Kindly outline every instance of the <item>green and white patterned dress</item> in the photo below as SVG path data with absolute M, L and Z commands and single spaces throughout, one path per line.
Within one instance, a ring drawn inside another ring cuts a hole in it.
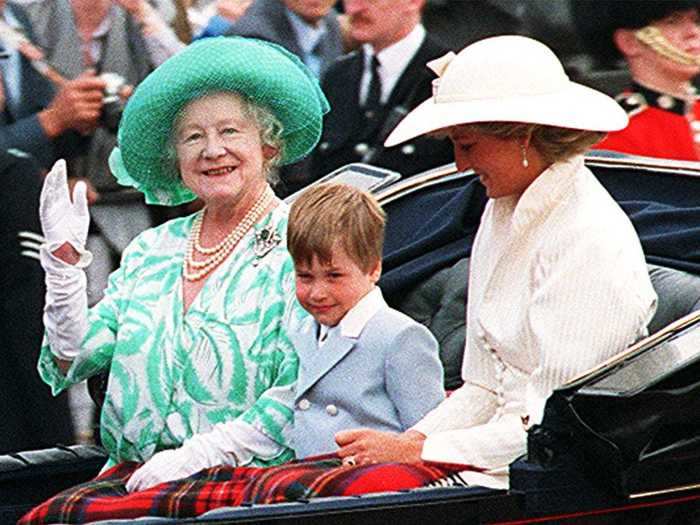
M 194 434 L 209 431 L 217 423 L 239 418 L 281 445 L 279 455 L 272 459 L 253 458 L 252 465 L 277 464 L 294 457 L 285 440 L 285 428 L 293 423 L 293 389 L 298 369 L 297 353 L 288 337 L 288 326 L 307 315 L 295 299 L 293 263 L 286 249 L 287 205 L 279 205 L 241 240 L 231 255 L 209 277 L 187 312 L 183 316 L 182 277 L 183 259 L 194 216 L 174 220 L 145 232 L 135 239 L 124 252 L 120 268 L 111 275 L 104 299 L 89 311 L 89 329 L 79 354 L 64 377 L 55 363 L 45 337 L 39 362 L 39 374 L 56 392 L 109 368 L 109 381 L 101 416 L 101 438 L 112 463 L 128 460 L 145 461 L 159 450 L 175 447 Z M 283 241 L 260 259 L 254 253 L 255 233 L 265 228 L 276 231 Z

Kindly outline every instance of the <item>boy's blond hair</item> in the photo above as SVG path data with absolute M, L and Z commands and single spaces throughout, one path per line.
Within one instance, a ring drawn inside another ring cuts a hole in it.
M 304 191 L 292 204 L 288 224 L 288 249 L 291 254 L 295 264 L 311 265 L 315 255 L 322 264 L 331 264 L 333 257 L 333 251 L 338 242 L 363 272 L 369 273 L 381 259 L 384 236 L 385 214 L 374 197 L 368 193 L 349 185 L 340 183 L 324 183 L 312 187 Z

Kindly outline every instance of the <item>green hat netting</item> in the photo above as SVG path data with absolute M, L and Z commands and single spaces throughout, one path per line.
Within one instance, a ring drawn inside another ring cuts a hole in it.
M 259 40 L 239 37 L 214 37 L 195 42 L 162 64 L 140 83 L 128 101 L 121 120 L 118 133 L 119 146 L 113 150 L 109 160 L 110 168 L 120 184 L 134 187 L 143 192 L 148 203 L 175 205 L 193 200 L 196 196 L 183 185 L 173 163 L 166 160 L 167 145 L 176 116 L 187 103 L 210 92 L 223 91 L 236 92 L 269 109 L 283 125 L 282 137 L 284 146 L 281 164 L 289 164 L 302 158 L 314 148 L 321 135 L 323 115 L 329 111 L 329 105 L 318 84 L 317 80 L 299 58 L 278 45 Z

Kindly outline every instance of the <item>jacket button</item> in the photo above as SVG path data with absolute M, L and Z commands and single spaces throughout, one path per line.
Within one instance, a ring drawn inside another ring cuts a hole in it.
M 311 404 L 308 399 L 301 399 L 298 404 L 298 408 L 301 410 L 307 410 L 310 408 Z
M 328 150 L 330 146 L 328 141 L 322 141 L 318 146 L 319 151 L 324 152 Z
M 364 156 L 369 150 L 369 145 L 366 143 L 357 143 L 354 148 L 354 152 L 358 155 Z
M 325 409 L 328 415 L 332 416 L 336 416 L 338 413 L 338 408 L 333 404 L 328 404 Z
M 407 155 L 411 155 L 415 153 L 415 149 L 416 149 L 414 144 L 405 144 L 401 149 L 402 154 Z
M 645 104 L 646 102 L 645 98 L 640 94 L 636 93 L 632 94 L 626 98 L 625 102 L 628 104 L 633 105 L 638 105 Z
M 675 104 L 674 98 L 668 95 L 661 95 L 657 100 L 658 105 L 663 109 L 671 109 Z

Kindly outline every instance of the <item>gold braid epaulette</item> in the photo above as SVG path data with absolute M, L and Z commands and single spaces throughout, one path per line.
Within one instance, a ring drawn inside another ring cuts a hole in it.
M 648 25 L 636 31 L 635 36 L 638 40 L 652 48 L 657 53 L 677 63 L 685 65 L 700 65 L 700 56 L 692 55 L 676 47 L 668 41 L 658 28 L 652 25 Z

